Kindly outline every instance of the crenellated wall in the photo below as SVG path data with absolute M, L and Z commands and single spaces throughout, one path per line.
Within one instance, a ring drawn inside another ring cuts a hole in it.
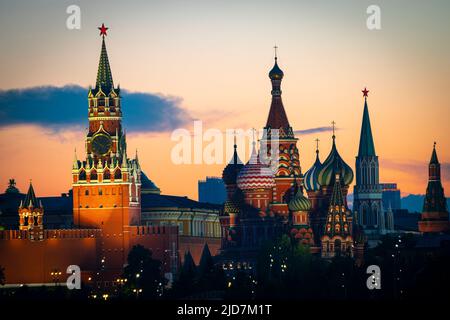
M 40 241 L 30 241 L 28 237 L 28 231 L 10 230 L 0 231 L 0 265 L 4 268 L 6 284 L 15 284 L 32 283 L 37 284 L 59 282 L 65 282 L 67 278 L 66 270 L 69 265 L 78 265 L 81 269 L 84 279 L 91 274 L 98 268 L 98 260 L 101 242 L 100 241 L 100 230 L 96 229 L 73 229 L 69 230 L 44 230 L 44 240 Z M 51 274 L 53 272 L 61 272 L 61 275 L 55 276 Z

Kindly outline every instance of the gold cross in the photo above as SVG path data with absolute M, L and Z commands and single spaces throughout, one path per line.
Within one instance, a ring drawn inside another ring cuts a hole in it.
M 317 138 L 315 139 L 316 143 L 316 150 L 320 149 L 319 148 L 319 141 L 321 141 Z
M 336 123 L 333 119 L 332 123 L 333 137 L 335 134 L 335 125 Z
M 275 54 L 275 59 L 277 59 L 277 50 L 278 48 L 275 44 L 274 48 Z

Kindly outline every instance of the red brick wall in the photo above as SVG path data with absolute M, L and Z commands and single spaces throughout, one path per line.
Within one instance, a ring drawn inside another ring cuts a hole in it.
M 61 271 L 60 282 L 65 282 L 68 275 L 66 272 L 68 266 L 74 264 L 80 266 L 82 272 L 91 272 L 97 268 L 97 258 L 99 254 L 99 241 L 97 237 L 99 231 L 91 230 L 94 237 L 90 237 L 86 232 L 87 230 L 78 230 L 56 230 L 53 232 L 45 231 L 48 238 L 43 241 L 37 241 L 33 242 L 22 236 L 26 233 L 22 231 L 22 235 L 15 231 L 0 231 L 0 265 L 4 268 L 6 284 L 39 283 L 51 283 L 55 281 L 50 273 L 55 270 Z
M 218 255 L 221 245 L 221 238 L 192 237 L 186 236 L 179 236 L 179 252 L 180 262 L 183 263 L 184 256 L 185 252 L 190 251 L 195 263 L 198 265 L 200 261 L 201 256 L 205 243 L 207 243 L 212 256 Z

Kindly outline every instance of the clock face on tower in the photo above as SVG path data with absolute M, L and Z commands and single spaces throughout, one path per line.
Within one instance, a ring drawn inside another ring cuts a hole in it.
M 95 136 L 94 137 L 91 144 L 92 145 L 92 149 L 95 154 L 102 156 L 107 154 L 110 150 L 112 145 L 112 141 L 110 137 L 107 135 L 103 134 L 99 134 Z

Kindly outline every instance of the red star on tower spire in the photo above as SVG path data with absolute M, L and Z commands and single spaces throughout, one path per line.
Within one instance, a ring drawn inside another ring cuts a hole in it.
M 110 28 L 105 27 L 104 23 L 102 23 L 101 27 L 98 27 L 98 28 L 100 31 L 100 36 L 107 36 L 107 30 Z
M 368 91 L 365 87 L 363 91 L 362 89 L 363 95 L 363 97 L 368 97 L 369 89 Z

